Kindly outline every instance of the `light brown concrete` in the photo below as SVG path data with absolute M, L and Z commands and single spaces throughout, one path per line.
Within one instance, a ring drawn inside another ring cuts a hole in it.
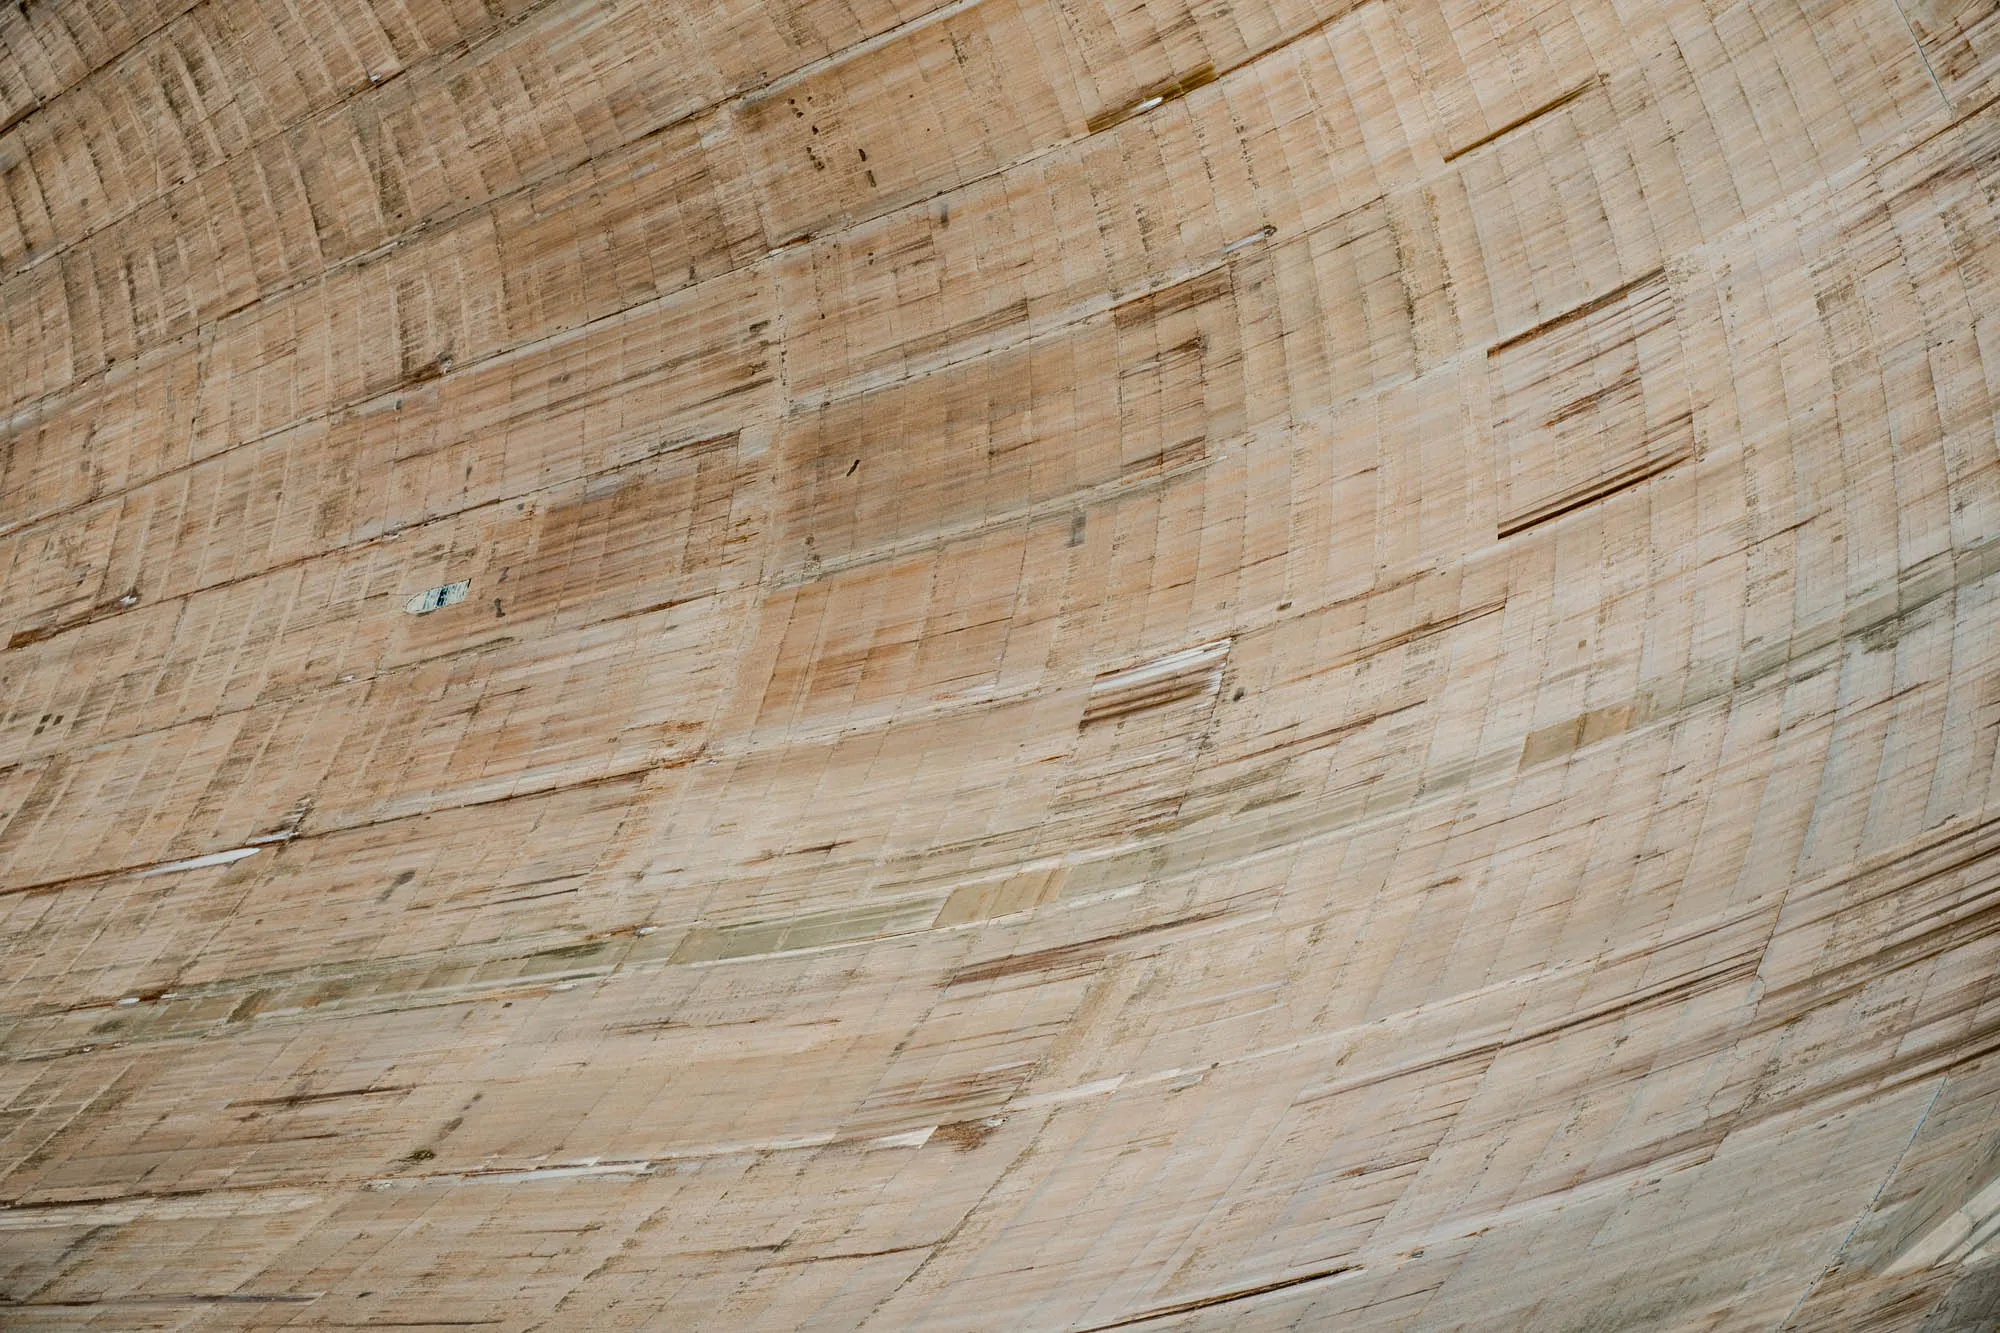
M 1023 0 L 23 0 L 0 9 L 0 1318 L 11 1329 L 976 1330 L 1972 1330 L 2000 1322 L 2000 15 L 1992 0 L 1160 0 L 1131 6 Z

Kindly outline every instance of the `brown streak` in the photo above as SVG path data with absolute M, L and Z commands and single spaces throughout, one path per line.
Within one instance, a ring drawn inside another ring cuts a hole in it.
M 1459 148 L 1445 153 L 1442 159 L 1446 164 L 1485 146 L 1568 104 L 1602 82 L 1599 75 L 1492 131 L 1486 135 Z

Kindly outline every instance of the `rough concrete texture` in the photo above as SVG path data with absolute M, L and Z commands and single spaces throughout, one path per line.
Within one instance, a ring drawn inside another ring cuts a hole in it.
M 984 1330 L 1974 1330 L 2000 1318 L 2000 17 L 1993 0 L 758 0 L 19 0 L 0 11 L 0 1318 L 11 1329 Z

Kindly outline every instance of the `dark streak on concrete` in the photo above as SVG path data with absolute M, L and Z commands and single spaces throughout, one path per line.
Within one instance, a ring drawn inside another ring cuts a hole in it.
M 1117 1320 L 1085 1326 L 1075 1333 L 1100 1333 L 1197 1312 L 1359 1273 L 1363 1270 L 1358 1264 L 1339 1264 L 1294 1277 L 1156 1307 Z

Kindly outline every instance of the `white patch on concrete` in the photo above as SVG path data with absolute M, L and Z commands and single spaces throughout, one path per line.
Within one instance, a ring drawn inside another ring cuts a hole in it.
M 1010 1109 L 1026 1110 L 1067 1103 L 1099 1096 L 1107 1096 L 1116 1091 L 1125 1082 L 1125 1075 L 1054 1091 L 1024 1097 L 1010 1103 Z
M 233 849 L 155 865 L 140 871 L 138 877 L 148 877 L 227 864 L 255 855 L 260 849 L 256 847 L 240 847 Z
M 437 610 L 463 602 L 469 590 L 470 580 L 461 580 L 453 583 L 432 588 L 412 596 L 404 603 L 404 610 L 411 615 L 423 616 Z

